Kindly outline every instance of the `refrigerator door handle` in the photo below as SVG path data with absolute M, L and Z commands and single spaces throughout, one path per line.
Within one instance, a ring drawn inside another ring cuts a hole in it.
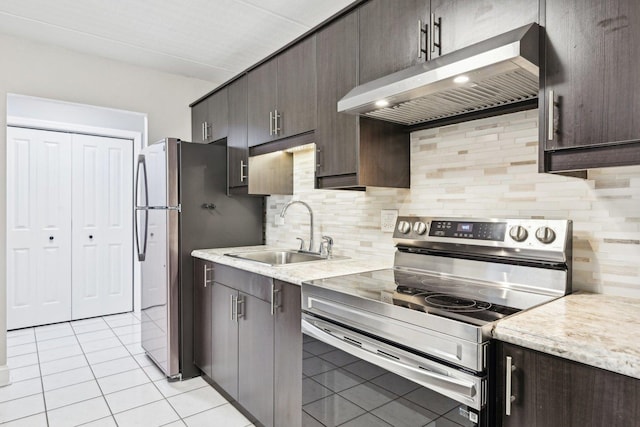
M 136 190 L 135 197 L 135 207 L 138 208 L 148 207 L 148 189 L 147 172 L 146 161 L 145 156 L 142 154 L 138 156 L 136 172 L 135 185 Z M 140 173 L 141 169 L 143 173 L 144 189 L 143 195 L 144 197 L 144 205 L 139 205 L 140 185 Z
M 144 155 L 139 155 L 136 173 L 135 185 L 136 191 L 135 198 L 136 214 L 144 212 L 144 238 L 142 248 L 140 244 L 137 214 L 134 222 L 136 246 L 138 254 L 138 261 L 144 261 L 146 257 L 148 226 L 148 187 L 146 163 Z M 140 188 L 139 186 L 140 170 L 143 170 L 144 192 L 144 206 L 140 206 L 138 203 L 139 192 Z

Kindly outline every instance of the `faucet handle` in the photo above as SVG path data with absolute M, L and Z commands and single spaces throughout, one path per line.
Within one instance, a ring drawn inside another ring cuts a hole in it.
M 332 254 L 333 238 L 329 236 L 322 236 L 322 241 L 320 245 L 320 254 L 329 258 Z
M 301 237 L 296 237 L 296 239 L 300 241 L 300 245 L 299 249 L 300 251 L 304 250 L 305 246 L 305 242 L 304 239 L 300 238 Z

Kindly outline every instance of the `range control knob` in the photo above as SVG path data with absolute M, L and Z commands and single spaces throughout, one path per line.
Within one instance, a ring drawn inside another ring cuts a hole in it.
M 556 238 L 556 234 L 551 228 L 547 227 L 541 227 L 537 229 L 536 233 L 536 237 L 541 243 L 548 244 L 552 243 L 555 239 Z
M 528 233 L 526 229 L 522 226 L 512 226 L 509 232 L 509 235 L 514 241 L 518 242 L 522 242 L 526 240 L 528 236 Z
M 413 223 L 413 231 L 419 235 L 423 235 L 426 231 L 427 228 L 425 223 L 420 221 Z
M 397 226 L 397 230 L 401 233 L 403 234 L 407 234 L 411 229 L 411 226 L 409 222 L 405 221 L 400 221 Z

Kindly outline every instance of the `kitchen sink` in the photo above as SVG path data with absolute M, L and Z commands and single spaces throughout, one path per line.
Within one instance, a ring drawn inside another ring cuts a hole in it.
M 323 261 L 339 259 L 346 259 L 346 257 L 335 257 L 327 258 L 318 254 L 304 252 L 292 250 L 266 250 L 262 251 L 230 253 L 224 255 L 227 256 L 261 263 L 273 266 L 285 265 L 290 264 L 317 261 Z

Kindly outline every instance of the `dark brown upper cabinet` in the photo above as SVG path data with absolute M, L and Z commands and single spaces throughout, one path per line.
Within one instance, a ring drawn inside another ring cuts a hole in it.
M 379 78 L 421 62 L 427 61 L 527 24 L 538 21 L 538 3 L 530 0 L 479 0 L 471 2 L 467 0 L 416 0 L 397 2 L 385 0 L 373 0 L 360 7 L 360 55 L 360 84 Z
M 290 137 L 314 130 L 316 126 L 316 89 L 315 36 L 311 36 L 292 47 L 248 73 L 248 146 L 251 147 L 275 140 Z
M 409 134 L 397 125 L 337 112 L 337 101 L 358 84 L 358 12 L 355 11 L 339 19 L 317 33 L 316 40 L 318 88 L 317 125 L 315 135 L 316 149 L 316 188 L 343 188 L 362 189 L 367 186 L 393 187 L 408 188 L 410 183 L 409 150 Z
M 640 68 L 640 4 L 637 0 L 542 0 L 541 5 L 541 19 L 546 31 L 544 48 L 546 60 L 539 99 L 540 123 L 540 151 L 539 168 L 541 172 L 570 172 L 602 167 L 640 164 L 640 91 L 637 86 Z
M 431 0 L 431 15 L 435 24 L 434 32 L 431 31 L 431 16 L 428 23 L 429 27 L 428 44 L 432 51 L 432 58 L 449 53 L 534 22 L 538 22 L 539 8 L 537 1 L 525 0 Z M 434 39 L 433 43 L 429 40 Z
M 429 16 L 429 0 L 417 0 L 391 1 L 385 0 L 371 0 L 359 8 L 359 85 L 408 67 L 426 59 L 426 44 L 424 26 Z
M 228 108 L 227 89 L 223 88 L 208 97 L 192 107 L 191 113 L 192 123 L 192 142 L 203 143 L 210 143 L 227 137 L 228 127 Z
M 243 76 L 228 86 L 228 97 L 229 121 L 227 141 L 228 159 L 228 185 L 231 192 L 245 192 L 248 185 L 248 148 L 247 125 L 247 98 L 248 94 L 247 87 L 247 77 Z

